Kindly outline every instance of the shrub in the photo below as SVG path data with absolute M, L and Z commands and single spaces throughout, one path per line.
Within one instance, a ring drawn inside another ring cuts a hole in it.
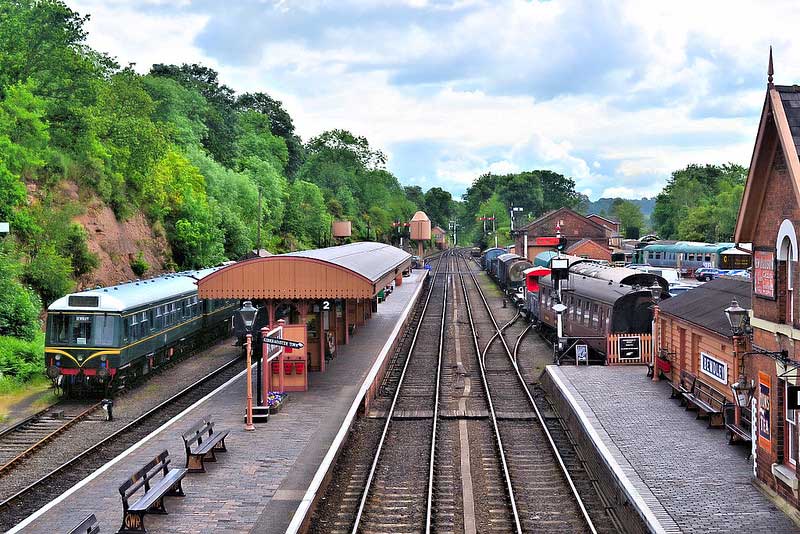
M 137 277 L 141 277 L 150 269 L 150 265 L 145 261 L 143 254 L 140 250 L 137 256 L 130 264 L 132 270 Z
M 27 341 L 12 337 L 0 336 L 0 374 L 4 377 L 13 377 L 16 381 L 24 382 L 43 372 L 44 368 L 43 352 L 44 348 L 44 335 L 40 331 L 32 341 Z
M 42 246 L 24 269 L 24 280 L 36 290 L 44 303 L 48 304 L 70 292 L 74 289 L 74 284 L 71 278 L 72 268 L 70 260 L 58 254 L 51 244 Z
M 72 269 L 75 276 L 80 276 L 88 273 L 97 268 L 99 263 L 98 256 L 90 251 L 87 244 L 87 234 L 83 226 L 77 223 L 72 223 L 68 228 L 64 246 L 64 253 L 71 258 Z
M 41 305 L 36 294 L 19 283 L 18 278 L 20 271 L 18 259 L 11 245 L 0 246 L 0 336 L 13 336 L 32 341 L 40 328 L 38 317 Z

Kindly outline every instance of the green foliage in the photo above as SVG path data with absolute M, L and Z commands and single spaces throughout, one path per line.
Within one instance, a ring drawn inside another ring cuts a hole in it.
M 284 225 L 284 231 L 294 237 L 289 245 L 295 248 L 306 248 L 314 246 L 325 232 L 330 229 L 331 219 L 325 210 L 325 205 L 322 193 L 317 185 L 297 179 L 289 188 L 288 196 L 290 200 L 287 204 Z
M 44 335 L 40 332 L 30 340 L 21 339 L 16 337 L 9 337 L 0 335 L 0 378 L 6 379 L 11 378 L 18 382 L 25 382 L 40 374 L 44 371 L 44 364 L 42 356 L 44 349 Z
M 452 206 L 453 202 L 451 194 L 439 187 L 433 187 L 424 194 L 424 210 L 434 225 L 439 225 L 446 228 L 452 215 L 453 210 Z
M 747 171 L 744 167 L 734 164 L 719 165 L 690 165 L 685 168 L 674 172 L 667 184 L 657 197 L 652 217 L 654 229 L 662 239 L 679 239 L 715 242 L 732 240 L 737 215 L 743 192 Z
M 32 291 L 17 281 L 21 273 L 21 264 L 18 256 L 10 244 L 0 244 L 0 336 L 13 336 L 30 341 L 40 329 L 39 318 L 39 313 L 41 306 L 38 296 Z
M 75 223 L 71 223 L 68 227 L 62 254 L 70 258 L 74 276 L 81 276 L 90 272 L 97 268 L 99 263 L 98 256 L 90 251 L 87 244 L 87 234 L 82 225 Z
M 199 146 L 208 133 L 208 128 L 203 120 L 209 114 L 209 106 L 205 99 L 197 90 L 185 87 L 180 84 L 173 79 L 149 75 L 142 78 L 141 83 L 155 104 L 152 115 L 152 120 L 169 126 L 169 136 L 172 141 L 183 147 Z
M 628 200 L 618 199 L 613 204 L 611 210 L 612 214 L 620 223 L 620 230 L 625 233 L 625 237 L 631 238 L 638 235 L 636 232 L 644 228 L 644 217 L 639 206 Z M 630 230 L 631 235 L 627 235 Z
M 69 259 L 59 254 L 50 242 L 39 247 L 38 251 L 31 257 L 28 264 L 24 267 L 23 278 L 39 295 L 44 303 L 48 305 L 57 299 L 73 290 L 75 285 L 71 278 L 73 269 Z
M 132 270 L 137 277 L 141 277 L 150 269 L 150 265 L 146 261 L 142 252 L 139 251 L 136 257 L 130 264 Z

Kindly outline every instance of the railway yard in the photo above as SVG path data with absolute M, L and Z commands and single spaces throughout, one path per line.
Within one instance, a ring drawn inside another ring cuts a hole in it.
M 91 513 L 108 532 L 116 528 L 123 517 L 118 488 L 136 468 L 166 448 L 176 470 L 184 461 L 180 437 L 201 417 L 227 434 L 227 452 L 205 464 L 205 473 L 189 474 L 183 484 L 186 497 L 167 499 L 169 515 L 146 514 L 148 532 L 237 532 L 388 533 L 577 532 L 620 533 L 690 531 L 725 532 L 732 516 L 724 513 L 706 521 L 696 506 L 673 491 L 678 481 L 659 475 L 650 462 L 663 440 L 681 449 L 674 437 L 677 426 L 684 441 L 702 439 L 705 448 L 684 453 L 679 461 L 698 466 L 717 448 L 724 447 L 727 476 L 734 485 L 748 478 L 745 450 L 727 445 L 669 399 L 668 386 L 647 379 L 644 367 L 553 366 L 554 345 L 521 305 L 509 305 L 508 296 L 467 248 L 430 255 L 427 268 L 413 270 L 366 322 L 351 331 L 352 338 L 327 365 L 325 373 L 313 374 L 306 390 L 289 393 L 292 401 L 250 432 L 243 427 L 245 373 L 241 349 L 229 339 L 175 361 L 115 398 L 111 422 L 97 400 L 66 400 L 0 431 L 0 527 L 15 532 L 51 532 L 54 520 L 65 533 Z M 753 489 L 748 496 L 748 528 L 764 523 L 777 532 L 798 531 L 791 519 Z M 635 404 L 613 403 L 601 391 L 622 389 L 618 381 L 622 375 Z M 654 394 L 669 425 L 648 421 Z M 722 491 L 703 493 L 720 506 L 728 497 Z M 588 388 L 580 377 L 592 375 L 591 384 L 615 383 L 605 389 Z M 126 518 L 120 531 L 134 531 Z M 714 488 L 712 480 L 699 485 Z

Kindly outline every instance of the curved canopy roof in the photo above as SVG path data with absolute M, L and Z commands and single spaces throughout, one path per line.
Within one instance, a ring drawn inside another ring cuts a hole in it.
M 198 285 L 199 297 L 204 298 L 301 299 L 352 298 L 371 298 L 411 264 L 411 255 L 396 247 L 382 243 L 368 242 L 358 242 L 345 245 L 302 251 L 262 258 L 256 258 L 228 266 L 201 281 Z

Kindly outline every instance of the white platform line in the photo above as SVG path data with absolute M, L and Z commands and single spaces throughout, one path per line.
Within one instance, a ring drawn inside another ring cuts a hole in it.
M 631 502 L 644 520 L 650 531 L 659 534 L 667 532 L 641 494 L 634 486 L 588 419 L 586 414 L 570 391 L 560 378 L 559 374 L 553 370 L 553 366 L 547 365 L 547 371 L 571 406 L 585 430 L 605 461 L 609 466 Z
M 215 395 L 245 374 L 247 370 L 244 370 L 239 373 L 217 388 L 168 421 L 122 453 L 99 468 L 64 493 L 35 512 L 12 529 L 5 534 L 14 534 L 20 531 L 54 507 L 91 482 L 126 457 L 149 441 L 154 437 L 175 423 L 210 398 Z
M 344 442 L 361 403 L 370 386 L 376 377 L 386 356 L 417 299 L 422 289 L 424 277 L 420 276 L 417 288 L 405 309 L 402 313 L 393 330 L 380 352 L 378 357 L 364 381 L 347 414 L 336 436 L 322 461 L 303 498 L 298 506 L 286 531 L 287 534 L 294 534 L 298 533 L 328 471 L 332 465 L 336 455 Z

